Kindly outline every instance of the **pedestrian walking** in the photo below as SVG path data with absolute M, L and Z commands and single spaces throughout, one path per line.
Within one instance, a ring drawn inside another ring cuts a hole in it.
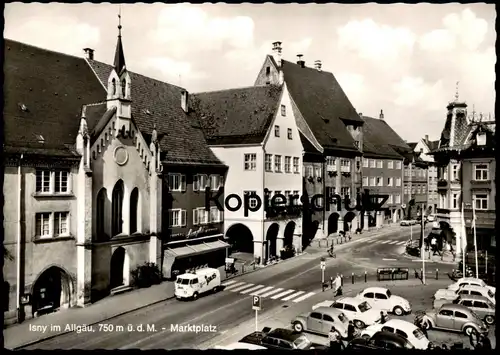
M 333 350 L 338 350 L 336 351 L 342 350 L 343 346 L 342 342 L 341 341 L 341 335 L 336 329 L 334 326 L 332 326 L 328 335 L 330 344 L 330 349 Z
M 474 329 L 473 328 L 469 336 L 469 338 L 470 345 L 471 345 L 473 349 L 477 349 L 481 346 L 477 343 L 479 342 L 479 337 L 477 331 Z
M 490 339 L 485 335 L 483 334 L 482 333 L 479 337 L 478 343 L 481 344 L 480 347 L 481 349 L 486 350 L 492 350 L 492 347 Z

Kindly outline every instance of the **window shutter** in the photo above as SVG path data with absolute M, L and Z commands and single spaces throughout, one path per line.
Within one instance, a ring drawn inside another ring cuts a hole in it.
M 194 175 L 193 178 L 193 191 L 198 191 L 199 189 L 199 175 Z
M 180 183 L 181 191 L 186 191 L 186 175 L 182 174 L 180 177 L 181 181 Z
M 180 222 L 180 226 L 186 226 L 186 210 L 180 210 L 180 217 L 181 221 Z

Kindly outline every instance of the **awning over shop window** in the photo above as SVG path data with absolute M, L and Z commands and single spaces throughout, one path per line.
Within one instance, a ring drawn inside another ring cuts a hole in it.
M 229 244 L 226 243 L 220 240 L 214 240 L 216 241 L 198 243 L 198 244 L 180 246 L 175 248 L 165 248 L 164 252 L 163 271 L 165 277 L 170 278 L 172 277 L 172 267 L 176 259 L 179 259 L 207 253 L 227 248 L 229 248 Z

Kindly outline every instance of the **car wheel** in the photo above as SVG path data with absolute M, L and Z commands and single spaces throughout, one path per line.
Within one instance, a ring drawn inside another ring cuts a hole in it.
M 475 329 L 471 326 L 466 326 L 464 329 L 464 333 L 468 336 L 470 336 Z
M 365 323 L 362 321 L 358 320 L 354 320 L 354 324 L 358 329 L 362 329 L 365 328 Z
M 396 306 L 395 308 L 394 306 L 393 313 L 398 316 L 402 316 L 404 313 L 404 311 L 402 307 L 398 306 Z
M 193 300 L 197 300 L 198 298 L 198 294 L 196 291 L 193 295 Z
M 493 325 L 495 322 L 495 317 L 490 315 L 489 315 L 485 317 L 485 322 L 489 325 Z
M 370 336 L 366 334 L 362 334 L 364 335 L 360 336 L 364 339 L 368 340 L 369 338 L 370 340 Z
M 296 322 L 293 324 L 293 328 L 296 332 L 300 332 L 299 333 L 303 331 L 303 327 L 302 323 L 298 322 Z

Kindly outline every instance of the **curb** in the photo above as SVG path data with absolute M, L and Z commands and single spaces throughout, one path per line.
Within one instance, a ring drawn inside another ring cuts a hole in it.
M 441 264 L 452 265 L 456 264 L 458 262 L 452 261 L 437 261 L 425 259 L 425 262 L 429 262 Z M 408 259 L 413 259 L 415 260 L 419 258 L 419 257 L 409 255 L 406 252 L 402 254 L 402 256 Z

